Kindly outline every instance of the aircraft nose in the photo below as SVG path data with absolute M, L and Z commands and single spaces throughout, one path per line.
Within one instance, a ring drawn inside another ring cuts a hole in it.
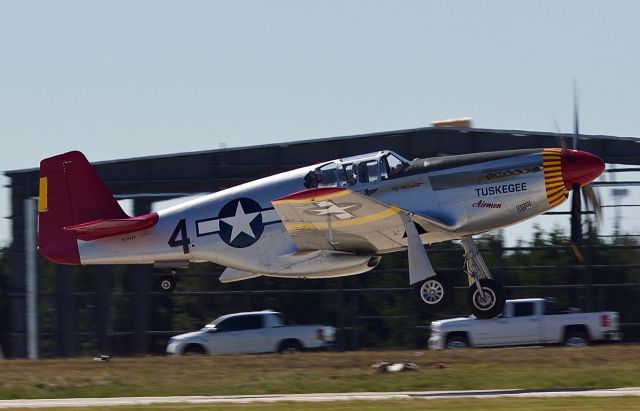
M 561 156 L 561 168 L 563 178 L 566 188 L 570 190 L 576 185 L 582 186 L 592 181 L 602 174 L 606 164 L 598 157 L 589 153 L 583 151 L 567 149 L 563 149 Z

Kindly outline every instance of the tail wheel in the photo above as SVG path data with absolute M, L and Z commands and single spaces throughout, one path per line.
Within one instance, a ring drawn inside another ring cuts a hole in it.
M 450 303 L 453 297 L 453 288 L 447 279 L 444 275 L 439 274 L 418 283 L 415 288 L 417 295 L 428 311 L 433 312 L 439 311 L 447 307 Z
M 479 280 L 484 296 L 481 295 L 476 284 L 471 285 L 468 290 L 466 299 L 467 305 L 472 314 L 481 319 L 488 319 L 496 317 L 503 311 L 505 303 L 505 297 L 503 287 L 497 281 L 490 279 L 481 279 Z
M 166 276 L 161 277 L 159 284 L 160 291 L 165 294 L 169 294 L 174 292 L 176 288 L 176 283 L 174 277 L 170 275 L 166 275 Z

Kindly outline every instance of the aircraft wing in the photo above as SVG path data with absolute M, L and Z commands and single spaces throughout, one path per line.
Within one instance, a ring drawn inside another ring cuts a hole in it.
M 271 202 L 299 250 L 335 250 L 352 252 L 375 253 L 399 248 L 407 246 L 405 223 L 414 219 L 410 213 L 396 206 L 387 204 L 344 188 L 316 188 L 298 192 Z M 433 228 L 441 229 L 434 221 Z M 420 220 L 420 225 L 424 228 L 425 222 Z

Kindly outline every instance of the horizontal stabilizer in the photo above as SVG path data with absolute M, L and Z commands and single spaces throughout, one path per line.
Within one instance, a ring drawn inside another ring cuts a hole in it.
M 89 241 L 107 237 L 131 233 L 149 228 L 155 225 L 159 218 L 156 212 L 136 217 L 109 219 L 101 219 L 75 225 L 65 226 L 62 230 L 74 232 L 79 240 Z

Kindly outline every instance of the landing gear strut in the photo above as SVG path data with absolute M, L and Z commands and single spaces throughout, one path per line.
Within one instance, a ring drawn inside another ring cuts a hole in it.
M 413 221 L 409 220 L 405 222 L 405 230 L 408 241 L 408 255 L 410 284 L 415 286 L 416 294 L 430 313 L 442 310 L 450 303 L 453 297 L 453 288 L 444 276 L 434 271 Z M 489 271 L 479 252 L 472 236 L 460 238 L 465 252 L 464 272 L 469 276 L 469 287 L 466 300 L 470 311 L 478 318 L 486 319 L 495 317 L 501 313 L 505 304 L 504 292 L 502 286 L 497 282 L 493 280 Z
M 408 240 L 408 256 L 410 284 L 414 286 L 415 291 L 418 297 L 424 304 L 428 312 L 434 313 L 443 309 L 449 304 L 452 299 L 453 293 L 453 288 L 447 280 L 445 276 L 436 274 L 430 262 L 417 230 L 414 222 L 410 220 L 405 223 L 405 230 Z
M 161 292 L 165 294 L 170 294 L 174 292 L 176 288 L 176 282 L 174 276 L 176 271 L 172 271 L 170 275 L 165 275 L 160 278 L 159 287 Z
M 472 314 L 478 318 L 485 319 L 494 318 L 502 312 L 505 304 L 505 297 L 503 287 L 496 281 L 492 279 L 490 272 L 481 256 L 477 247 L 472 237 L 463 237 L 461 241 L 465 251 L 464 271 L 469 277 L 469 287 L 466 300 L 467 305 Z

